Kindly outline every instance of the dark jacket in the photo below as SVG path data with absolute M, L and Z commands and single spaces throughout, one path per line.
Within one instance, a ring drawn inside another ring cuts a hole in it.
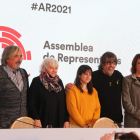
M 27 74 L 25 70 L 20 68 L 19 70 L 20 70 L 22 77 L 22 79 L 24 83 L 23 91 L 22 92 L 20 91 L 19 90 L 10 78 L 7 73 L 4 69 L 3 66 L 0 66 L 0 128 L 9 128 L 12 123 L 18 118 L 24 116 L 26 116 L 27 96 L 28 82 L 28 78 Z
M 39 76 L 34 78 L 29 89 L 28 104 L 28 113 L 30 118 L 41 120 L 42 127 L 46 128 L 47 125 L 52 125 L 53 128 L 57 128 L 61 127 L 62 129 L 64 122 L 69 121 L 69 115 L 67 111 L 66 104 L 66 96 L 62 81 L 59 79 L 58 83 L 62 88 L 62 90 L 57 93 L 56 93 L 53 91 L 49 92 L 43 85 L 40 81 L 40 80 Z
M 99 98 L 99 99 L 101 106 L 101 113 L 100 117 L 107 117 L 118 123 L 121 123 L 123 118 L 122 113 L 121 99 L 122 87 L 122 81 L 123 77 L 121 73 L 119 71 L 115 70 L 114 69 L 114 73 L 110 76 L 107 75 L 102 72 L 102 70 L 97 70 L 92 73 L 92 79 L 93 87 L 97 90 Z

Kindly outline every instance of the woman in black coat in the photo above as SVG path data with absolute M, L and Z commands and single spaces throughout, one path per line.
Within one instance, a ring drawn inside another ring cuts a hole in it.
M 57 74 L 58 64 L 57 60 L 56 60 L 53 58 L 46 58 L 43 62 L 41 66 L 40 75 L 34 78 L 29 89 L 28 100 L 28 115 L 35 120 L 35 128 L 40 127 L 46 128 L 46 127 L 50 125 L 54 128 L 60 128 L 64 127 L 65 128 L 69 127 L 69 116 L 66 107 L 66 97 L 65 92 L 62 81 Z

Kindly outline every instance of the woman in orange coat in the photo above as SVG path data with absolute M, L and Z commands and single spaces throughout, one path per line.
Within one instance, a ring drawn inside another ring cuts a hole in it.
M 73 89 L 70 89 L 68 93 L 66 95 L 67 108 L 70 116 L 69 119 L 70 127 L 86 127 L 84 128 L 92 127 L 96 120 L 99 119 L 100 115 L 100 105 L 98 97 L 98 94 L 95 88 L 92 87 L 92 83 L 91 79 L 92 69 L 87 65 L 84 65 L 80 66 L 77 72 L 77 75 L 75 80 Z

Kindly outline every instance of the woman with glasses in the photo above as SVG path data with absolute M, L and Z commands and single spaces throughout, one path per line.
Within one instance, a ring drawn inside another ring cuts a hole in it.
M 29 90 L 28 99 L 28 112 L 29 116 L 35 120 L 35 128 L 40 127 L 46 128 L 47 127 L 60 128 L 64 127 L 65 128 L 69 127 L 69 116 L 66 107 L 66 97 L 65 92 L 62 81 L 57 74 L 58 66 L 58 61 L 53 58 L 45 58 L 41 66 L 40 73 L 40 75 L 34 78 L 32 82 Z
M 130 127 L 139 128 L 140 126 L 140 54 L 137 54 L 133 59 L 132 63 L 131 72 L 132 74 L 128 76 L 127 76 L 123 79 L 122 88 L 122 92 L 123 106 L 125 110 L 124 126 L 126 127 Z
M 81 66 L 80 66 L 77 72 L 77 75 L 74 84 L 75 84 L 72 89 L 69 89 L 69 91 L 66 95 L 67 108 L 69 113 L 69 118 L 70 126 L 71 128 L 78 127 L 83 127 L 87 128 L 92 127 L 96 120 L 99 119 L 100 115 L 100 105 L 97 91 L 92 87 L 92 83 L 91 79 L 92 69 L 87 65 L 83 65 Z

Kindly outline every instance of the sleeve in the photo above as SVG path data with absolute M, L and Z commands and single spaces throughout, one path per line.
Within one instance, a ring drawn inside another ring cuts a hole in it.
M 29 89 L 28 98 L 28 113 L 29 117 L 33 118 L 34 119 L 38 119 L 39 120 L 40 119 L 38 114 L 37 111 L 38 99 L 37 101 L 38 89 L 38 85 L 36 80 L 38 80 L 34 78 Z
M 94 112 L 92 121 L 91 121 L 90 125 L 93 126 L 93 125 L 100 117 L 101 108 L 98 96 L 98 92 L 94 89 L 93 95 L 94 94 L 95 94 L 95 98 L 96 104 L 95 103 L 96 107 L 95 112 Z
M 97 72 L 92 72 L 92 85 L 97 91 L 98 89 L 98 84 L 97 83 L 99 82 L 97 82 L 99 78 L 98 79 Z
M 95 87 L 95 83 L 96 81 L 94 79 L 94 72 L 92 72 L 92 86 Z
M 76 99 L 76 94 L 74 89 L 71 90 L 71 88 L 67 94 L 66 93 L 66 98 L 67 108 L 70 116 L 79 126 L 84 127 L 85 123 L 86 124 L 84 120 L 81 116 L 77 108 Z
M 140 111 L 137 107 L 132 104 L 130 94 L 130 90 L 129 83 L 126 78 L 124 78 L 122 84 L 122 98 L 123 106 L 126 112 L 130 114 L 128 115 L 130 115 L 136 119 L 138 120 L 140 116 Z
M 65 122 L 69 122 L 69 114 L 67 108 L 67 106 L 65 106 Z M 66 98 L 66 93 L 65 95 L 65 100 Z M 66 100 L 65 101 L 66 103 Z
M 124 78 L 122 74 L 120 72 L 121 76 L 120 78 L 121 84 L 121 92 L 122 90 L 122 84 L 123 78 Z
M 25 69 L 23 69 L 25 73 L 27 82 L 27 92 L 29 89 L 29 84 L 28 75 Z
M 25 75 L 27 83 L 27 95 L 26 100 L 28 98 L 29 86 L 28 74 L 27 73 L 25 69 L 22 70 L 25 72 Z M 26 106 L 28 110 L 28 101 L 27 103 L 27 106 Z
M 69 122 L 69 114 L 67 110 L 66 103 L 66 95 L 65 91 L 62 80 L 60 78 L 60 86 L 62 87 L 62 91 L 64 94 L 65 107 L 65 122 Z

